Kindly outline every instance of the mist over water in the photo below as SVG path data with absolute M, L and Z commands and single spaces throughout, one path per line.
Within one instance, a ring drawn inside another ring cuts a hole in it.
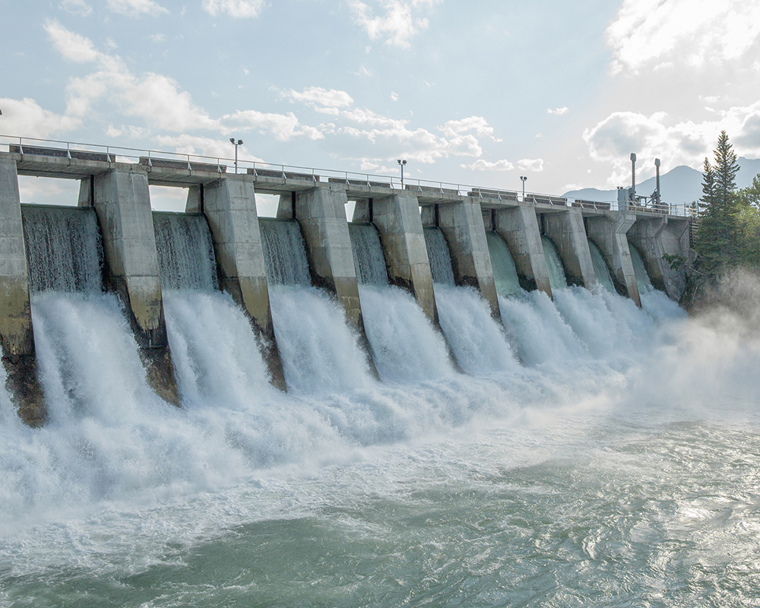
M 435 285 L 441 321 L 458 310 L 459 325 L 444 332 L 466 375 L 452 371 L 442 342 L 409 295 L 387 288 L 361 288 L 368 336 L 383 382 L 375 381 L 336 301 L 320 291 L 300 286 L 272 287 L 272 310 L 291 394 L 269 387 L 256 339 L 244 316 L 225 293 L 178 291 L 165 295 L 167 327 L 184 403 L 179 409 L 162 402 L 150 390 L 122 307 L 114 297 L 98 294 L 36 293 L 33 309 L 39 364 L 52 419 L 42 430 L 19 425 L 5 393 L 0 398 L 0 605 L 58 605 L 243 606 L 258 605 L 393 606 L 405 604 L 488 606 L 752 605 L 759 601 L 760 571 L 755 565 L 760 525 L 760 398 L 760 336 L 749 313 L 724 307 L 691 319 L 657 290 L 642 294 L 642 310 L 614 293 L 559 289 L 554 302 L 538 291 L 499 299 L 505 331 L 499 329 L 482 297 L 466 289 Z M 447 369 L 436 377 L 435 360 Z

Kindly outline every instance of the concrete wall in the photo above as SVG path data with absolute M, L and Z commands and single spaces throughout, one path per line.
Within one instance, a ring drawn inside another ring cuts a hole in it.
M 438 209 L 438 226 L 444 234 L 449 245 L 456 284 L 476 287 L 489 304 L 492 316 L 500 320 L 500 314 L 491 261 L 487 243 L 481 208 L 479 202 L 468 200 L 461 202 L 440 205 Z
M 529 290 L 539 289 L 551 297 L 552 293 L 549 278 L 549 272 L 544 255 L 542 242 L 534 207 L 528 203 L 519 203 L 518 206 L 497 210 L 495 214 L 495 229 L 505 241 L 515 262 L 521 285 L 524 289 Z
M 93 203 L 99 220 L 105 255 L 105 283 L 108 290 L 118 293 L 125 305 L 147 372 L 149 382 L 160 396 L 171 403 L 178 404 L 179 400 L 169 351 L 164 318 L 159 271 L 147 176 L 145 170 L 136 166 L 128 170 L 114 170 L 95 176 L 93 182 Z
M 203 187 L 202 210 L 208 222 L 213 242 L 221 288 L 231 294 L 236 303 L 247 313 L 255 328 L 260 334 L 266 347 L 265 355 L 274 384 L 280 388 L 285 389 L 285 381 L 273 327 L 261 236 L 255 201 L 254 184 L 250 181 L 231 177 L 219 180 Z M 189 190 L 188 197 L 188 208 L 201 208 L 200 191 Z
M 296 193 L 296 218 L 300 225 L 305 242 L 313 284 L 335 294 L 343 307 L 352 326 L 363 333 L 363 322 L 352 250 L 345 210 L 347 201 L 345 188 L 340 184 L 325 184 L 312 189 Z
M 389 197 L 373 200 L 370 208 L 370 200 L 357 201 L 354 211 L 353 222 L 372 222 L 378 230 L 384 252 L 390 282 L 407 290 L 413 295 L 425 313 L 434 323 L 438 322 L 436 305 L 431 274 L 417 197 L 412 192 L 401 192 Z
M 581 209 L 568 209 L 567 211 L 543 214 L 543 224 L 545 233 L 553 242 L 557 248 L 567 275 L 568 283 L 572 285 L 578 285 L 590 288 L 596 285 L 596 277 L 584 225 Z
M 0 344 L 3 364 L 7 375 L 6 387 L 12 395 L 21 418 L 34 427 L 42 424 L 45 418 L 44 400 L 38 382 L 33 336 L 27 265 L 16 164 L 13 160 L 0 159 Z
M 604 215 L 587 217 L 588 235 L 599 247 L 612 271 L 613 282 L 620 293 L 629 297 L 640 307 L 641 303 L 627 239 L 627 233 L 636 221 L 636 215 L 630 212 L 620 211 L 607 211 Z
M 637 217 L 636 221 L 628 233 L 628 238 L 641 251 L 651 282 L 655 288 L 665 291 L 671 299 L 679 300 L 685 288 L 686 281 L 685 268 L 673 270 L 668 262 L 664 259 L 663 255 L 680 256 L 687 260 L 689 253 L 689 221 L 685 218 L 671 218 L 667 216 L 651 218 Z

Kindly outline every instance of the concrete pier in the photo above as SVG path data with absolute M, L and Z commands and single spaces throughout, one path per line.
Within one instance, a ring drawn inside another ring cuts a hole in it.
M 2 350 L 2 362 L 7 376 L 6 387 L 14 400 L 20 417 L 30 426 L 40 426 L 44 421 L 46 416 L 42 392 L 38 382 L 38 375 L 33 336 L 28 275 L 16 164 L 13 160 L 0 159 L 0 346 Z
M 636 221 L 636 214 L 628 212 L 605 212 L 601 215 L 585 218 L 588 229 L 588 236 L 598 245 L 610 268 L 615 287 L 621 294 L 630 297 L 637 305 L 641 306 L 639 293 L 627 238 L 627 234 Z
M 596 285 L 596 278 L 581 210 L 572 208 L 565 211 L 541 214 L 544 232 L 553 242 L 557 248 L 567 275 L 568 284 L 583 286 L 590 289 Z
M 201 209 L 208 222 L 213 242 L 221 289 L 229 293 L 235 301 L 247 314 L 255 329 L 260 335 L 273 384 L 285 391 L 285 380 L 273 326 L 264 258 L 253 183 L 242 178 L 225 177 L 205 186 L 191 188 L 188 193 L 187 210 Z
M 357 200 L 352 221 L 373 223 L 378 230 L 385 257 L 390 283 L 410 292 L 431 321 L 438 323 L 437 311 L 431 274 L 417 197 L 412 192 L 403 192 L 373 200 Z
M 515 262 L 521 287 L 527 290 L 539 289 L 551 297 L 552 293 L 549 278 L 549 273 L 544 254 L 536 214 L 533 206 L 528 203 L 518 203 L 517 205 L 504 209 L 499 209 L 494 212 L 495 229 L 505 241 Z
M 136 165 L 127 169 L 113 170 L 94 176 L 92 184 L 92 201 L 99 220 L 105 255 L 104 282 L 108 290 L 117 293 L 125 304 L 131 325 L 147 370 L 148 381 L 159 396 L 171 403 L 179 405 L 179 398 L 166 333 L 157 255 L 147 175 L 144 169 Z
M 439 205 L 437 213 L 437 225 L 444 234 L 449 246 L 456 285 L 471 286 L 477 288 L 488 303 L 494 318 L 500 319 L 500 313 L 492 266 L 486 237 L 481 208 L 478 202 L 468 199 L 462 202 Z
M 352 248 L 345 211 L 347 200 L 345 187 L 332 183 L 296 193 L 294 204 L 295 219 L 299 222 L 304 238 L 313 284 L 334 294 L 344 309 L 348 320 L 352 326 L 364 335 L 364 329 Z M 283 214 L 287 218 L 287 204 Z M 278 218 L 284 218 L 278 211 Z
M 650 279 L 654 287 L 666 292 L 670 298 L 678 301 L 683 293 L 686 283 L 685 265 L 675 271 L 663 255 L 680 256 L 684 261 L 688 258 L 689 246 L 689 221 L 685 218 L 675 218 L 667 216 L 661 216 L 648 219 L 639 217 L 627 234 L 631 242 L 641 253 Z

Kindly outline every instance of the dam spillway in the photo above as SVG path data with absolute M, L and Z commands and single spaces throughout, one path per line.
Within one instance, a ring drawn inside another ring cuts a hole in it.
M 28 260 L 6 279 L 16 282 L 21 300 L 40 288 L 59 291 L 87 289 L 115 294 L 123 303 L 153 387 L 169 401 L 179 368 L 171 362 L 163 292 L 171 300 L 175 328 L 181 315 L 176 293 L 185 290 L 227 294 L 249 323 L 269 370 L 265 376 L 278 387 L 298 391 L 317 384 L 327 391 L 361 387 L 372 381 L 373 367 L 386 382 L 437 376 L 431 369 L 440 364 L 444 376 L 450 372 L 442 353 L 453 355 L 460 370 L 470 374 L 500 371 L 513 364 L 518 347 L 510 342 L 518 334 L 500 311 L 501 302 L 536 289 L 549 295 L 566 287 L 565 267 L 574 282 L 592 288 L 598 280 L 636 298 L 653 284 L 640 276 L 663 261 L 635 254 L 681 246 L 683 239 L 656 237 L 668 233 L 664 221 L 632 231 L 639 217 L 628 211 L 569 209 L 543 209 L 541 201 L 527 202 L 482 191 L 465 196 L 412 188 L 400 193 L 379 184 L 325 183 L 298 174 L 282 175 L 276 183 L 268 174 L 222 175 L 202 166 L 185 171 L 157 160 L 146 165 L 122 166 L 110 159 L 71 158 L 63 168 L 59 159 L 12 153 L 2 156 L 6 211 L 28 217 L 20 237 L 25 243 Z M 56 171 L 83 181 L 78 207 L 59 212 L 60 220 L 45 220 L 46 210 L 19 204 L 15 175 L 37 171 L 47 161 L 46 175 Z M 189 187 L 187 213 L 150 213 L 148 183 L 174 184 Z M 424 357 L 409 344 L 397 350 L 393 345 L 404 341 L 398 318 L 426 318 L 431 332 L 417 339 L 429 345 Z M 278 220 L 257 217 L 254 189 L 281 193 Z M 68 247 L 68 255 L 53 254 L 73 267 L 59 273 L 41 257 L 45 248 Z M 5 325 L 6 362 L 15 350 L 13 325 Z M 414 373 L 403 375 L 404 360 L 428 360 Z M 80 223 L 98 238 L 96 248 L 81 239 Z M 84 272 L 96 257 L 104 275 L 93 278 Z M 344 208 L 349 199 L 356 201 L 353 224 L 346 221 Z M 21 315 L 21 327 L 31 328 L 33 319 Z M 319 331 L 341 339 L 312 339 Z M 33 358 L 33 343 L 20 349 Z M 384 307 L 396 314 L 380 314 Z

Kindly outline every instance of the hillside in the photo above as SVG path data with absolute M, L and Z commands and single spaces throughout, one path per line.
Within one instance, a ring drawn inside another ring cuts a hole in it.
M 668 172 L 661 175 L 662 200 L 670 204 L 688 204 L 699 199 L 701 195 L 701 184 L 702 176 L 701 172 L 684 165 L 675 168 Z M 565 197 L 604 202 L 617 201 L 617 190 L 601 190 L 594 188 L 585 188 L 564 193 Z M 747 159 L 742 157 L 738 159 L 740 170 L 737 176 L 737 187 L 742 188 L 750 185 L 754 176 L 760 173 L 760 159 Z M 649 196 L 655 189 L 655 178 L 653 177 L 638 184 L 636 188 L 638 194 Z M 620 184 L 627 187 L 630 183 Z

